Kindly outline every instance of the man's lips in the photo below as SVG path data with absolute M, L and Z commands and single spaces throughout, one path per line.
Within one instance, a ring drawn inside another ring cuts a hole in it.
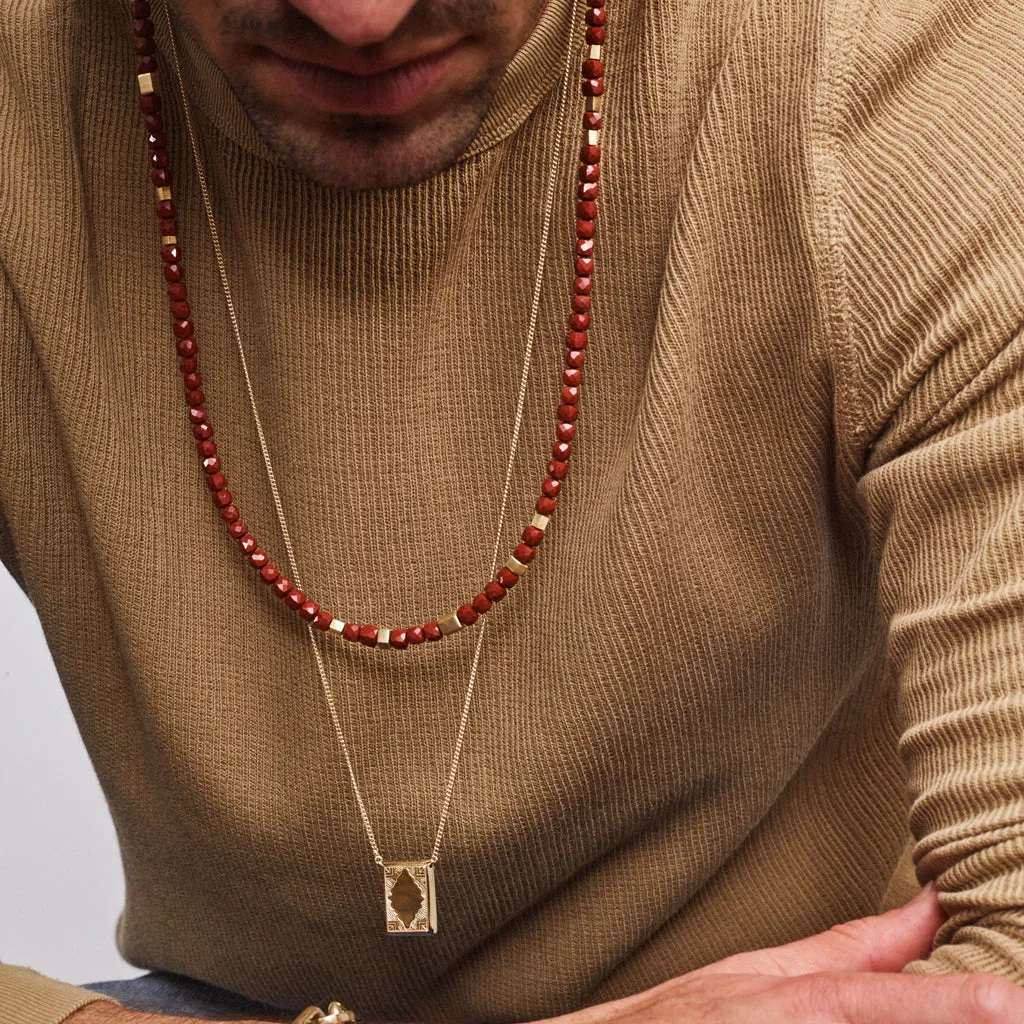
M 285 83 L 300 94 L 304 100 L 329 113 L 344 113 L 368 116 L 391 116 L 400 114 L 416 105 L 441 76 L 461 46 L 461 41 L 412 60 L 378 70 L 366 65 L 357 73 L 290 58 L 263 47 L 260 52 L 264 63 L 278 83 L 277 88 Z

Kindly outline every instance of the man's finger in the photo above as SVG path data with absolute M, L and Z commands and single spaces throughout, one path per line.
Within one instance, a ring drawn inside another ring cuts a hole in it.
M 716 973 L 744 973 L 764 975 L 789 976 L 830 971 L 871 972 L 895 972 L 913 960 L 928 955 L 936 931 L 945 918 L 939 906 L 934 885 L 930 882 L 906 905 L 883 914 L 840 924 L 825 932 L 781 946 L 734 955 L 693 972 L 697 975 Z

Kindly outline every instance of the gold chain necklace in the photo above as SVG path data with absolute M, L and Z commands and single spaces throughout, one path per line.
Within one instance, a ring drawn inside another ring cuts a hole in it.
M 329 715 L 345 764 L 375 863 L 383 868 L 385 923 L 388 934 L 433 934 L 437 932 L 436 888 L 434 870 L 450 808 L 456 775 L 459 766 L 487 620 L 478 632 L 437 830 L 430 855 L 425 861 L 387 862 L 381 854 L 358 783 L 337 707 L 313 624 L 308 621 L 306 627 Z M 236 343 L 270 489 L 295 585 L 302 589 L 293 545 L 255 396 L 205 172 L 181 66 L 172 20 L 165 2 L 164 13 L 184 117 L 231 328 Z M 543 225 L 513 429 L 489 575 L 495 575 L 522 424 L 526 391 L 534 346 L 544 272 L 547 260 L 558 170 L 561 164 L 572 59 L 574 47 L 570 33 L 557 108 L 558 131 L 545 198 Z M 574 16 L 579 0 L 573 0 L 572 11 Z M 594 46 L 587 52 L 594 59 Z

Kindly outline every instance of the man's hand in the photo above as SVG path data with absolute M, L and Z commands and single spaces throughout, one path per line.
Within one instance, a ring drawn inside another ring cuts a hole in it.
M 933 977 L 898 974 L 907 963 L 926 955 L 943 916 L 933 887 L 929 885 L 905 907 L 884 914 L 842 924 L 820 934 L 784 946 L 738 954 L 627 997 L 535 1023 L 540 1024 L 810 1024 L 1024 1024 L 1024 990 L 1005 979 L 978 973 Z M 67 1018 L 70 1024 L 200 1024 L 184 1018 L 140 1014 L 106 1003 L 93 1003 Z
M 904 965 L 927 954 L 943 915 L 931 884 L 905 906 L 882 915 L 841 924 L 821 934 L 780 947 L 735 955 L 628 997 L 544 1021 L 537 1024 L 799 1024 L 1024 1024 L 1024 990 L 1005 979 L 977 973 L 936 977 L 898 974 Z

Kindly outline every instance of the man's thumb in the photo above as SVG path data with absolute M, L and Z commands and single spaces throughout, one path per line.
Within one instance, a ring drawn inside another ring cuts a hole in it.
M 928 955 L 935 933 L 946 917 L 939 907 L 934 883 L 929 883 L 904 906 L 885 913 L 840 924 L 824 932 L 786 945 L 734 955 L 691 973 L 745 973 L 780 976 L 789 976 L 826 971 L 896 972 L 913 960 Z

